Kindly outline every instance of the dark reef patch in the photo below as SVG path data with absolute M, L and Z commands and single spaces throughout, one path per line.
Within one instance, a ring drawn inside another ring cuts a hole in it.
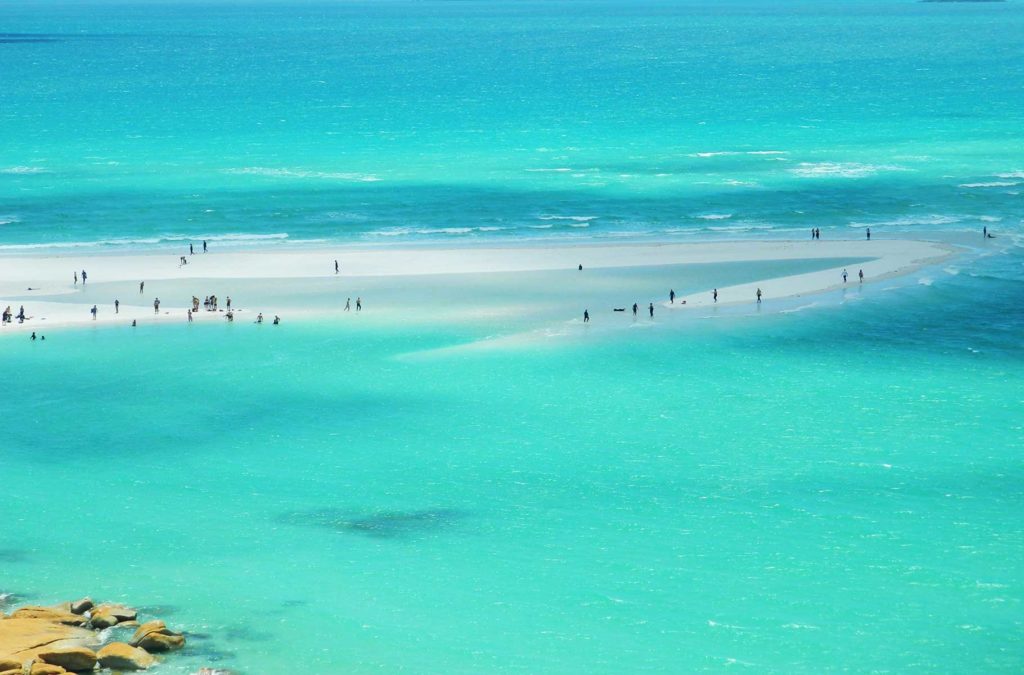
M 354 534 L 383 539 L 399 539 L 425 535 L 448 527 L 465 517 L 465 512 L 448 509 L 439 509 L 404 511 L 383 511 L 368 513 L 357 513 L 336 509 L 319 509 L 310 511 L 292 512 L 281 516 L 280 521 L 287 524 L 321 527 L 341 533 Z

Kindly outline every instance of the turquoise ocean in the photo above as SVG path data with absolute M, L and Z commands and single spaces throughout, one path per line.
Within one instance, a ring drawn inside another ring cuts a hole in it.
M 441 322 L 295 321 L 276 328 L 234 324 L 49 331 L 45 343 L 1 337 L 0 590 L 14 601 L 50 603 L 85 594 L 132 603 L 190 633 L 190 645 L 156 672 L 190 673 L 207 664 L 246 673 L 410 673 L 1021 672 L 1024 661 L 1024 3 L 922 3 L 897 1 L 667 2 L 51 2 L 0 3 L 0 254 L 180 250 L 188 240 L 267 251 L 328 243 L 371 246 L 802 238 L 816 225 L 824 238 L 921 237 L 958 245 L 958 257 L 914 274 L 784 309 L 667 319 L 586 339 L 481 351 L 443 349 L 518 330 L 516 320 L 498 317 Z

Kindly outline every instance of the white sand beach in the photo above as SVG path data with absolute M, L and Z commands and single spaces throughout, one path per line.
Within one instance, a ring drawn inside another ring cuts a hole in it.
M 73 326 L 185 321 L 193 296 L 218 295 L 220 312 L 197 311 L 194 321 L 223 320 L 229 295 L 240 318 L 251 321 L 260 311 L 270 320 L 276 314 L 287 320 L 337 317 L 344 312 L 345 301 L 362 298 L 366 308 L 362 315 L 382 320 L 440 318 L 451 320 L 529 316 L 544 321 L 576 318 L 588 307 L 592 314 L 638 302 L 680 311 L 712 305 L 711 289 L 718 288 L 718 306 L 755 304 L 756 289 L 762 289 L 764 302 L 825 292 L 843 286 L 841 270 L 850 266 L 847 286 L 858 286 L 857 270 L 863 270 L 866 285 L 937 263 L 955 254 L 951 246 L 927 241 L 877 239 L 873 241 L 764 241 L 603 245 L 528 245 L 446 248 L 367 248 L 337 247 L 282 251 L 213 251 L 188 256 L 185 266 L 174 253 L 11 255 L 0 258 L 0 307 L 10 306 L 16 316 L 23 305 L 28 320 L 5 325 L 0 334 Z M 73 282 L 85 269 L 88 282 Z M 676 290 L 675 303 L 668 302 L 669 289 Z M 155 298 L 161 300 L 159 313 L 152 307 Z M 95 320 L 89 311 L 97 305 Z

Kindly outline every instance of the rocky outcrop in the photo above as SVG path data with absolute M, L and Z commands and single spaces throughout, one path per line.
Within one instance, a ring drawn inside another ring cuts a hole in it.
M 67 647 L 41 651 L 37 653 L 37 658 L 45 663 L 61 667 L 68 671 L 92 671 L 97 663 L 97 654 L 91 649 L 84 647 Z
M 139 625 L 136 610 L 119 604 L 104 604 L 97 606 L 88 598 L 49 607 L 29 606 L 16 609 L 8 616 L 0 615 L 0 675 L 61 675 L 65 673 L 93 672 L 98 667 L 116 671 L 145 670 L 157 662 L 151 653 L 165 653 L 182 648 L 185 644 L 185 636 L 168 628 L 163 621 L 155 620 Z M 100 647 L 101 639 L 107 635 L 101 631 L 112 626 L 137 627 L 130 644 L 117 642 Z
M 183 635 L 168 629 L 163 621 L 156 620 L 141 625 L 135 632 L 131 640 L 131 644 L 152 653 L 168 652 L 182 648 L 186 642 Z
M 9 619 L 39 619 L 71 626 L 85 626 L 86 620 L 81 616 L 73 614 L 69 611 L 59 608 L 28 606 L 16 610 L 10 615 Z
M 155 659 L 145 650 L 120 642 L 116 642 L 104 646 L 97 654 L 99 664 L 104 668 L 109 668 L 115 670 L 146 670 L 155 663 Z

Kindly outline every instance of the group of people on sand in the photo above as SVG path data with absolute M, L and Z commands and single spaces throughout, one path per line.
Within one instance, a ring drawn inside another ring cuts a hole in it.
M 84 269 L 81 272 L 81 281 L 84 287 L 88 278 L 87 273 Z M 74 281 L 74 285 L 77 286 L 79 279 L 79 275 L 76 270 L 73 274 Z
M 19 323 L 22 323 L 26 320 L 25 309 L 22 304 L 17 315 L 13 314 L 11 306 L 7 306 L 2 315 L 2 324 L 6 324 L 13 323 L 14 318 L 17 318 Z

